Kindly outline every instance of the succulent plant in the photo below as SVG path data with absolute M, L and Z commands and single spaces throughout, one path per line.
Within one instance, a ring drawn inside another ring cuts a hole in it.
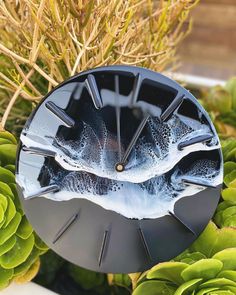
M 214 122 L 216 128 L 220 136 L 223 138 L 232 137 L 230 136 L 236 137 L 236 77 L 233 77 L 228 81 L 224 87 L 218 85 L 210 89 L 207 93 L 202 95 L 202 102 L 204 106 L 209 112 Z
M 33 231 L 31 226 L 27 220 L 24 214 L 20 204 L 16 188 L 15 175 L 14 177 L 16 150 L 16 139 L 12 134 L 6 131 L 0 131 L 0 289 L 6 288 L 11 281 L 15 281 L 19 283 L 31 280 L 37 272 L 39 267 L 39 256 L 47 250 L 47 246 L 41 241 Z
M 162 295 L 232 295 L 236 294 L 236 229 L 232 228 L 228 228 L 218 229 L 214 223 L 210 222 L 206 229 L 190 248 L 177 257 L 172 261 L 160 263 L 155 266 L 138 278 L 137 282 L 137 286 L 134 290 L 133 295 Z
M 221 194 L 222 198 L 222 202 L 218 206 L 214 218 L 215 223 L 220 227 L 228 227 L 226 226 L 236 227 L 236 139 L 229 139 L 222 142 L 222 149 L 224 160 L 224 187 Z

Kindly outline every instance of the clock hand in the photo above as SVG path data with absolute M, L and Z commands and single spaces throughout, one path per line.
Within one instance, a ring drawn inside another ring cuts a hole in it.
M 117 133 L 118 150 L 119 156 L 119 161 L 121 161 L 121 143 L 120 126 L 120 112 L 119 95 L 119 77 L 117 74 L 115 77 L 115 88 L 116 98 L 115 96 L 116 104 L 116 117 Z
M 122 172 L 124 170 L 127 159 L 131 152 L 137 140 L 146 124 L 150 116 L 151 115 L 147 114 L 145 116 L 139 125 L 132 139 L 121 160 L 121 162 L 116 164 L 116 169 L 118 172 Z

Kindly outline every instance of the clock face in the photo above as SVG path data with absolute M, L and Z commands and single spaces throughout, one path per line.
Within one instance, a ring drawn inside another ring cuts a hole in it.
M 28 120 L 20 138 L 21 142 L 19 146 L 16 177 L 21 200 L 27 216 L 38 234 L 53 250 L 70 261 L 83 267 L 102 272 L 122 273 L 144 271 L 159 262 L 173 258 L 188 247 L 204 229 L 214 212 L 219 199 L 222 180 L 222 158 L 218 136 L 205 110 L 189 92 L 175 82 L 157 73 L 139 67 L 111 66 L 91 70 L 80 74 L 61 84 L 46 96 Z

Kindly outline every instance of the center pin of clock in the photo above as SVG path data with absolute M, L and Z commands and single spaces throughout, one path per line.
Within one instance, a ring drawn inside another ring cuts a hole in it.
M 124 171 L 124 164 L 122 163 L 117 163 L 115 166 L 115 168 L 117 172 L 121 172 Z

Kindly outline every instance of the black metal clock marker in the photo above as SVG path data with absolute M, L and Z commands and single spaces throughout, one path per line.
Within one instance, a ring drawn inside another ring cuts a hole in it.
M 175 82 L 165 76 L 143 68 L 123 66 L 110 66 L 93 69 L 79 74 L 62 83 L 47 95 L 30 117 L 22 133 L 18 151 L 16 173 L 20 198 L 27 216 L 37 233 L 53 250 L 66 259 L 83 267 L 97 271 L 113 273 L 127 273 L 143 271 L 162 261 L 171 259 L 187 248 L 201 233 L 214 213 L 220 196 L 222 177 L 222 156 L 217 135 L 208 115 L 192 94 Z M 144 215 L 139 211 L 143 200 Z M 157 204 L 161 204 L 162 208 L 153 208 Z M 119 200 L 124 197 L 124 203 Z M 159 194 L 164 186 L 165 190 Z

